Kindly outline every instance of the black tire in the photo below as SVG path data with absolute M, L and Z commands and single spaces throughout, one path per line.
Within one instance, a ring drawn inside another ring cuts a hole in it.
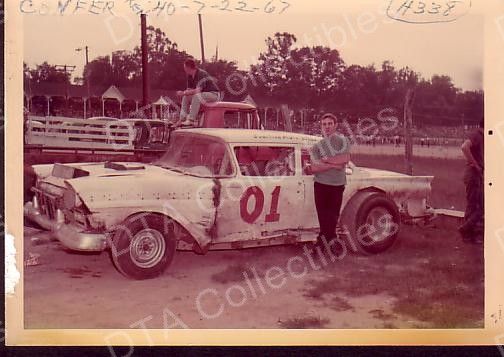
M 174 222 L 163 215 L 145 213 L 132 217 L 125 221 L 123 225 L 115 231 L 110 243 L 111 253 L 114 264 L 119 271 L 127 277 L 138 280 L 150 279 L 161 275 L 172 262 L 176 249 L 176 240 L 173 227 Z
M 364 255 L 375 254 L 385 251 L 391 247 L 397 239 L 400 222 L 400 216 L 395 202 L 381 192 L 371 191 L 364 191 L 357 194 L 349 201 L 344 210 L 341 221 L 342 225 L 348 232 L 349 245 L 351 250 Z

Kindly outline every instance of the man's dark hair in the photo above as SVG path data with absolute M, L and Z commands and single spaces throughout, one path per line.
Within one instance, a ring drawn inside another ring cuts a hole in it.
M 189 58 L 185 60 L 184 63 L 185 66 L 191 69 L 195 69 L 196 67 L 196 62 L 193 58 Z
M 322 121 L 324 119 L 330 119 L 335 123 L 333 124 L 337 124 L 337 118 L 334 114 L 328 113 L 327 113 L 323 115 L 322 116 L 320 120 Z

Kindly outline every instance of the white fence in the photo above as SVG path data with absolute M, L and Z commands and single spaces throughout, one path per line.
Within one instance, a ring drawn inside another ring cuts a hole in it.
M 133 150 L 136 133 L 134 126 L 134 122 L 125 120 L 119 120 L 111 118 L 101 118 L 79 119 L 63 117 L 52 117 L 28 116 L 25 133 L 25 143 L 29 145 L 56 148 L 72 148 L 114 150 Z
M 459 146 L 434 146 L 426 147 L 428 146 L 413 145 L 413 155 L 417 157 L 442 158 L 447 159 L 463 159 L 463 155 Z M 387 144 L 376 144 L 376 146 L 358 144 L 352 146 L 352 154 L 361 154 L 383 156 L 404 156 L 405 151 L 404 144 L 398 146 Z

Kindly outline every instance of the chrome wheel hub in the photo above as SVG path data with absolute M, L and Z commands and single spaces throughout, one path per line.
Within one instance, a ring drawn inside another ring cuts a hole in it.
M 151 268 L 160 262 L 165 254 L 166 244 L 163 236 L 159 231 L 152 229 L 145 229 L 138 232 L 132 239 L 130 245 L 130 255 L 134 264 L 142 268 Z
M 365 223 L 365 229 L 364 227 L 361 235 L 367 244 L 372 244 L 384 241 L 391 236 L 395 232 L 395 228 L 396 224 L 393 219 L 392 215 L 390 213 L 386 208 L 378 206 L 371 209 L 368 213 Z

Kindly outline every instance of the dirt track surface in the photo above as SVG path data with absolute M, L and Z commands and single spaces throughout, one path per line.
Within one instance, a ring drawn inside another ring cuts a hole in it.
M 300 328 L 420 328 L 443 327 L 483 327 L 483 255 L 481 246 L 463 244 L 453 232 L 432 228 L 403 227 L 397 244 L 381 255 L 366 257 L 349 255 L 333 263 L 325 256 L 326 266 L 320 256 L 313 255 L 316 270 L 310 265 L 301 246 L 287 246 L 231 251 L 211 252 L 203 256 L 188 252 L 177 252 L 173 263 L 163 275 L 155 279 L 142 281 L 128 280 L 115 269 L 108 254 L 84 254 L 67 252 L 55 241 L 32 245 L 32 237 L 44 237 L 45 233 L 25 227 L 25 259 L 37 254 L 36 265 L 24 267 L 24 316 L 25 328 Z M 279 268 L 284 274 L 279 278 L 270 280 L 275 289 L 266 283 L 266 276 L 272 272 L 279 274 Z M 302 257 L 291 266 L 292 276 L 287 268 L 289 259 L 295 256 Z M 243 271 L 247 271 L 248 281 L 244 279 Z M 306 275 L 299 277 L 302 271 L 306 267 Z

